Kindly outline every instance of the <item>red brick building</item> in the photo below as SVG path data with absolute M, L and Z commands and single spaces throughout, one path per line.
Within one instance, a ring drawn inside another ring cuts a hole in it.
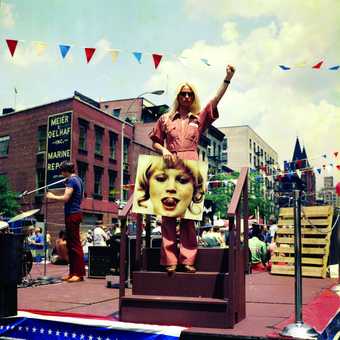
M 34 190 L 45 185 L 46 136 L 48 116 L 59 113 L 72 112 L 72 136 L 71 159 L 75 162 L 79 176 L 85 181 L 85 198 L 82 204 L 82 208 L 84 212 L 84 224 L 93 224 L 95 220 L 102 219 L 106 223 L 111 223 L 117 219 L 118 207 L 116 200 L 120 198 L 121 178 L 122 173 L 124 184 L 133 183 L 139 154 L 155 154 L 150 145 L 140 138 L 135 139 L 135 128 L 132 124 L 125 122 L 100 108 L 100 104 L 76 92 L 73 97 L 20 111 L 3 114 L 0 118 L 0 174 L 5 175 L 9 178 L 12 190 L 19 192 L 26 190 Z M 51 203 L 47 205 L 47 213 L 49 228 L 55 231 L 61 229 L 63 222 L 63 210 L 62 203 Z M 43 220 L 45 213 L 43 194 L 38 192 L 22 199 L 23 210 L 41 208 L 38 218 Z M 122 142 L 122 130 L 124 138 L 124 147 L 123 162 L 121 158 Z M 124 191 L 124 199 L 127 199 L 128 192 Z M 123 172 L 120 164 L 123 163 Z

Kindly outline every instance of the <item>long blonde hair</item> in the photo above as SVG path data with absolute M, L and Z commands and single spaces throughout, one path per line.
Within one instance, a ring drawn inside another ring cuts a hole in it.
M 188 86 L 192 91 L 194 94 L 194 99 L 190 109 L 190 112 L 196 115 L 198 115 L 201 109 L 200 102 L 197 91 L 194 85 L 191 84 L 187 82 L 184 82 L 179 85 L 176 90 L 175 94 L 175 98 L 173 102 L 172 106 L 168 114 L 171 119 L 176 113 L 178 109 L 179 105 L 178 96 L 184 86 Z

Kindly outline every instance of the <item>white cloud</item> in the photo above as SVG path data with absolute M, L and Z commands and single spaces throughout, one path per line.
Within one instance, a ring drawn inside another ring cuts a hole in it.
M 15 26 L 15 22 L 13 12 L 13 5 L 10 4 L 5 2 L 0 2 L 0 24 L 5 28 L 11 28 Z
M 109 49 L 111 49 L 111 42 L 104 38 L 101 38 L 95 45 L 96 51 L 94 55 L 93 62 L 95 64 L 99 63 L 103 58 L 107 56 Z
M 194 0 L 187 0 L 187 8 L 194 21 L 210 14 L 227 22 L 221 22 L 221 45 L 212 45 L 203 41 L 197 41 L 192 47 L 182 51 L 181 56 L 186 57 L 185 62 L 181 63 L 176 60 L 163 61 L 160 70 L 148 82 L 147 87 L 158 88 L 164 84 L 165 75 L 168 75 L 169 103 L 172 99 L 172 93 L 177 83 L 183 80 L 191 81 L 198 86 L 203 104 L 213 95 L 223 78 L 226 63 L 236 64 L 236 73 L 228 92 L 219 105 L 221 115 L 216 126 L 242 125 L 247 124 L 254 128 L 278 153 L 281 161 L 291 158 L 296 137 L 303 139 L 309 157 L 313 158 L 312 165 L 321 166 L 320 156 L 325 153 L 331 155 L 335 151 L 340 151 L 340 97 L 339 72 L 329 72 L 325 67 L 320 70 L 315 70 L 310 67 L 319 60 L 325 60 L 326 67 L 339 63 L 340 47 L 340 25 L 340 2 L 327 0 L 321 1 L 258 1 L 222 1 L 201 0 L 199 7 Z M 306 60 L 306 67 L 294 69 L 288 72 L 278 69 L 278 64 L 292 65 Z M 247 34 L 240 35 L 238 17 L 243 17 L 242 23 L 247 26 Z M 202 57 L 207 58 L 213 66 L 208 67 L 199 62 Z M 340 180 L 340 172 L 335 170 L 337 177 Z M 256 17 L 256 25 L 252 21 Z
M 226 22 L 223 27 L 223 31 L 222 35 L 223 39 L 227 42 L 231 42 L 237 40 L 238 36 L 239 38 L 239 33 L 237 29 L 237 24 L 234 22 Z

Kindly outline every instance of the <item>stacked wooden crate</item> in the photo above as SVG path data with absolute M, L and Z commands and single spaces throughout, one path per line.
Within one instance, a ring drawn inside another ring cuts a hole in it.
M 330 242 L 333 214 L 333 207 L 329 206 L 312 206 L 308 207 L 302 207 L 301 215 L 302 265 L 302 276 L 320 277 L 325 278 L 327 271 L 327 263 L 329 254 Z M 295 271 L 294 266 L 294 212 L 293 208 L 281 208 L 279 216 L 277 235 L 276 243 L 277 247 L 272 258 L 272 265 L 271 274 L 294 275 Z

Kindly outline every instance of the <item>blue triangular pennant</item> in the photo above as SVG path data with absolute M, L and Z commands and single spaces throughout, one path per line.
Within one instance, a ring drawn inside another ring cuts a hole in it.
M 283 70 L 290 70 L 291 68 L 287 66 L 283 65 L 279 65 L 279 67 Z
M 59 45 L 60 51 L 63 59 L 65 59 L 66 56 L 69 51 L 71 46 L 67 45 Z
M 211 65 L 206 58 L 201 58 L 201 61 L 207 66 L 211 66 Z
M 133 52 L 133 54 L 137 61 L 141 64 L 142 54 L 141 52 Z
M 337 65 L 330 67 L 329 70 L 338 70 L 340 67 L 340 65 Z

